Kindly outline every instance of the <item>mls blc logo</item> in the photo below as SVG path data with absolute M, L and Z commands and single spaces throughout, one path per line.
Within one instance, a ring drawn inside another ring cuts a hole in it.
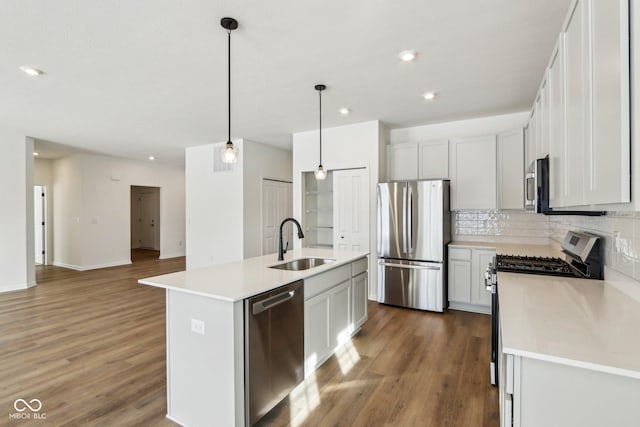
M 24 399 L 20 398 L 14 401 L 13 407 L 17 412 L 9 414 L 9 419 L 14 420 L 26 419 L 45 420 L 46 418 L 46 413 L 41 413 L 42 406 L 42 402 L 38 399 L 32 399 L 28 401 Z

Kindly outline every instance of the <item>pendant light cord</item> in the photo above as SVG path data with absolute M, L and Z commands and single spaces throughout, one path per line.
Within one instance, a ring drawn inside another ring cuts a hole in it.
M 229 29 L 227 30 L 228 34 L 228 141 L 226 142 L 230 143 L 231 141 L 230 135 L 231 125 L 231 63 L 230 65 L 231 59 L 231 30 Z
M 322 166 L 322 98 L 321 93 L 322 95 L 322 90 L 319 90 L 319 133 L 320 159 L 320 166 Z

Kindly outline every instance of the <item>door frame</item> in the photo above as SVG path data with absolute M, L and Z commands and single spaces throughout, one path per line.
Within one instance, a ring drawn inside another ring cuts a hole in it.
M 291 200 L 291 211 L 293 217 L 293 182 L 285 179 L 264 177 L 261 177 L 260 182 L 260 251 L 261 255 L 265 255 L 263 254 L 264 230 L 264 201 L 265 197 L 264 192 L 264 181 L 270 181 L 283 183 L 290 184 L 292 189 Z M 293 250 L 293 243 L 292 241 L 290 250 Z

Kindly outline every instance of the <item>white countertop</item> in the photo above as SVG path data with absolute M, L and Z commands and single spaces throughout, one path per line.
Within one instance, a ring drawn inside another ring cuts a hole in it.
M 189 293 L 211 298 L 234 302 L 262 293 L 286 284 L 313 276 L 368 255 L 368 252 L 336 249 L 320 249 L 302 248 L 304 249 L 291 250 L 285 254 L 285 261 L 277 261 L 277 253 L 214 266 L 145 278 L 137 281 L 142 284 Z M 335 259 L 335 261 L 324 265 L 301 271 L 288 271 L 268 268 L 273 265 L 304 257 L 319 257 Z
M 496 242 L 457 241 L 451 241 L 448 246 L 480 248 L 495 248 L 497 253 L 503 255 L 539 256 L 546 257 L 563 257 L 559 245 L 547 244 L 549 245 L 525 244 L 506 243 Z
M 505 353 L 570 365 L 640 379 L 640 342 L 638 331 L 640 324 L 640 303 L 617 289 L 606 281 L 499 272 L 498 279 L 502 343 Z

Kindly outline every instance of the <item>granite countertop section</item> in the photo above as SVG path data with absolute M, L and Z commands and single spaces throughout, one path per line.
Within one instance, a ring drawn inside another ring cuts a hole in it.
M 495 248 L 497 254 L 506 255 L 534 256 L 549 257 L 564 257 L 558 245 L 549 244 L 549 245 L 524 244 L 493 242 L 461 241 L 451 241 L 448 246 L 454 246 L 478 248 Z
M 369 252 L 334 249 L 320 249 L 304 248 L 286 252 L 284 261 L 277 261 L 277 254 L 272 254 L 219 265 L 146 278 L 137 281 L 141 284 L 190 293 L 206 297 L 232 302 L 238 301 L 276 288 L 295 281 L 311 277 L 361 258 L 367 256 Z M 318 257 L 335 259 L 335 261 L 324 265 L 301 271 L 290 271 L 268 268 L 271 266 L 304 257 Z
M 640 302 L 629 297 L 606 281 L 548 276 L 498 272 L 500 319 L 503 349 L 506 353 L 640 379 L 640 341 L 637 330 L 640 323 Z

